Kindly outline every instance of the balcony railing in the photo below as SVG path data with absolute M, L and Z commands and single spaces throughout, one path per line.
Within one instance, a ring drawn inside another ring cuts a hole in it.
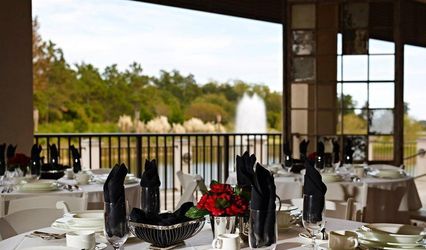
M 125 163 L 130 172 L 140 176 L 143 171 L 145 159 L 156 159 L 158 164 L 161 183 L 162 209 L 174 208 L 182 192 L 182 188 L 174 173 L 179 170 L 189 174 L 200 174 L 208 185 L 211 180 L 225 181 L 231 171 L 235 171 L 236 155 L 241 155 L 247 150 L 257 156 L 257 160 L 263 164 L 278 163 L 282 161 L 282 138 L 280 133 L 196 133 L 174 134 L 146 134 L 124 133 L 69 133 L 67 134 L 35 134 L 34 141 L 43 146 L 42 156 L 45 157 L 45 161 L 49 161 L 49 149 L 47 145 L 55 143 L 60 153 L 60 164 L 70 165 L 72 158 L 69 148 L 72 144 L 79 149 L 83 168 L 95 169 L 112 167 L 117 163 Z M 379 160 L 393 159 L 393 143 L 376 142 L 372 144 L 370 151 L 372 159 Z M 416 162 L 416 157 L 408 157 L 404 162 L 406 171 L 413 175 Z M 417 151 L 415 142 L 404 144 L 404 156 L 414 155 Z
M 35 142 L 43 146 L 42 157 L 45 157 L 45 161 L 49 161 L 49 149 L 47 145 L 55 143 L 60 154 L 60 164 L 70 165 L 72 157 L 69 149 L 72 144 L 81 151 L 81 160 L 83 168 L 95 169 L 102 168 L 111 168 L 117 163 L 125 163 L 130 172 L 140 176 L 143 171 L 145 159 L 157 159 L 161 184 L 161 195 L 164 200 L 162 209 L 174 208 L 182 191 L 180 184 L 175 175 L 176 171 L 180 170 L 186 173 L 201 175 L 207 184 L 212 180 L 218 180 L 223 182 L 227 179 L 229 172 L 235 170 L 236 155 L 241 155 L 247 150 L 257 156 L 257 160 L 263 164 L 279 163 L 282 158 L 282 141 L 280 133 L 219 133 L 163 134 L 105 133 L 84 133 L 80 134 L 71 133 L 67 134 L 36 134 L 34 138 Z

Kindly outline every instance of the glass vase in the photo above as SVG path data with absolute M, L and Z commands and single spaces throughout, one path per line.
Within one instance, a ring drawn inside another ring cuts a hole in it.
M 212 230 L 213 234 L 213 238 L 217 238 L 218 235 L 223 234 L 232 234 L 236 233 L 238 218 L 237 216 L 210 216 Z

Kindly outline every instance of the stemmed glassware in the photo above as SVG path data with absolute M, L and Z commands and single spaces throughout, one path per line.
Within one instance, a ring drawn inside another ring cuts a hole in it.
M 105 226 L 104 230 L 105 236 L 108 242 L 112 245 L 115 250 L 119 250 L 126 241 L 128 237 L 129 233 L 129 227 L 128 223 L 129 209 L 127 201 L 119 203 L 112 203 L 104 202 L 104 212 Z
M 324 197 L 317 196 L 311 195 L 303 195 L 303 211 L 302 222 L 304 227 L 309 233 L 312 238 L 312 243 L 307 247 L 311 247 L 316 250 L 316 244 L 315 240 L 316 240 L 318 234 L 322 231 L 325 226 L 324 208 L 325 206 L 324 201 Z

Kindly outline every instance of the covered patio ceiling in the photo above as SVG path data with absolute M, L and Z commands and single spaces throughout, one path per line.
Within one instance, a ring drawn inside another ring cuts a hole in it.
M 201 11 L 232 16 L 281 24 L 285 14 L 285 0 L 205 0 L 201 1 L 187 0 L 135 0 L 137 1 L 175 7 Z M 401 0 L 402 34 L 402 39 L 404 44 L 426 47 L 426 0 Z M 392 23 L 394 13 L 392 8 L 393 2 L 383 3 L 385 2 L 372 2 L 370 6 L 370 23 L 374 26 L 379 26 L 384 23 L 387 24 Z M 393 36 L 391 32 L 386 32 L 382 30 L 370 30 L 369 33 L 371 38 L 389 41 L 393 41 Z M 320 3 L 329 2 L 340 2 L 335 0 L 324 0 Z M 298 2 L 296 1 L 287 1 L 290 2 Z

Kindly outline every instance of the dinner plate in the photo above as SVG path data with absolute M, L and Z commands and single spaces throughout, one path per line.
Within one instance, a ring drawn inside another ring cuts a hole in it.
M 56 181 L 46 180 L 41 180 L 39 181 L 28 183 L 23 184 L 19 186 L 18 185 L 18 190 L 22 192 L 43 192 L 54 191 L 59 189 L 58 183 Z
M 323 181 L 328 183 L 333 182 L 338 182 L 343 180 L 342 176 L 334 173 L 325 173 L 321 174 L 322 178 Z
M 92 227 L 96 225 L 101 226 L 105 225 L 104 224 L 104 214 L 103 210 L 89 210 L 85 211 L 81 211 L 71 212 L 71 213 L 64 216 L 65 217 L 67 217 L 71 218 L 67 221 L 67 224 L 73 226 L 73 225 L 82 226 L 87 226 Z
M 79 250 L 79 249 L 71 247 L 63 246 L 38 246 L 34 247 L 29 247 L 23 248 L 20 250 Z
M 374 170 L 369 172 L 369 175 L 373 177 L 387 179 L 396 179 L 405 177 L 406 175 L 404 171 L 400 169 L 376 169 Z
M 417 250 L 422 250 L 426 249 L 426 247 L 421 245 L 414 245 L 416 246 L 410 245 L 394 245 L 396 246 L 391 245 L 381 242 L 372 241 L 364 239 L 359 238 L 358 240 L 361 245 L 370 248 L 388 250 L 404 249 Z
M 370 241 L 374 241 L 391 243 L 402 244 L 415 244 L 424 239 L 426 235 L 426 231 L 422 227 L 418 227 L 409 225 L 398 224 L 382 223 L 377 223 L 373 224 L 368 224 L 363 226 L 357 230 L 359 237 Z

